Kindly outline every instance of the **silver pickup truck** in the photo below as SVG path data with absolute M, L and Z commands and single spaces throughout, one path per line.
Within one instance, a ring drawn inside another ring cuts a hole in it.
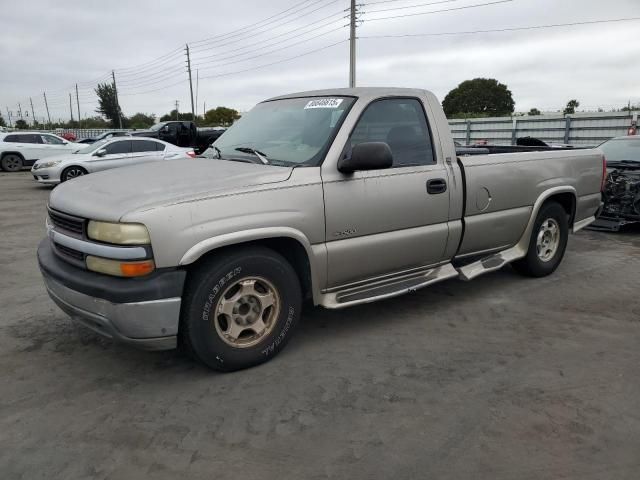
M 229 371 L 256 365 L 274 357 L 290 339 L 306 298 L 318 306 L 335 309 L 397 296 L 446 279 L 468 280 L 510 264 L 522 274 L 538 277 L 552 274 L 563 258 L 569 234 L 590 224 L 601 205 L 604 158 L 599 150 L 551 151 L 457 157 L 448 124 L 436 96 L 422 89 L 358 88 L 306 92 L 277 97 L 260 103 L 217 140 L 206 153 L 207 158 L 133 166 L 75 179 L 56 188 L 50 195 L 46 237 L 38 247 L 38 260 L 50 297 L 75 320 L 105 336 L 146 349 L 171 349 L 179 345 L 212 368 Z

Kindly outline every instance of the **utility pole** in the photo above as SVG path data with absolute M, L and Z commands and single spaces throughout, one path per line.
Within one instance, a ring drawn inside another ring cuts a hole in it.
M 188 44 L 185 44 L 186 46 L 187 65 L 189 78 L 190 91 L 191 103 L 192 115 L 192 119 L 195 123 L 195 113 L 194 100 L 192 80 L 191 66 L 190 59 L 190 55 L 189 48 Z
M 69 103 L 70 109 L 71 123 L 73 123 L 74 119 L 73 115 L 72 100 L 72 96 L 70 92 L 69 94 Z
M 122 129 L 122 119 L 120 113 L 120 108 L 118 98 L 117 89 L 114 71 L 112 69 L 112 74 L 113 84 L 115 96 L 116 104 L 118 119 L 119 128 Z
M 18 103 L 18 108 L 19 106 L 18 113 L 21 120 L 23 119 L 21 107 L 21 105 L 22 104 Z
M 207 111 L 206 108 L 206 101 L 204 101 L 203 104 L 203 116 L 205 115 Z
M 47 117 L 48 119 L 49 125 L 51 124 L 51 120 L 49 110 L 48 104 L 46 96 L 46 92 L 43 92 L 44 100 L 47 113 Z
M 9 123 L 9 127 L 12 128 L 11 112 L 10 111 L 8 108 L 9 107 L 6 107 L 8 116 Z
M 33 104 L 31 96 L 30 98 L 30 102 L 32 114 L 32 122 L 35 124 L 36 119 L 35 116 Z
M 357 11 L 356 0 L 351 0 L 350 13 L 350 58 L 349 81 L 349 88 L 355 88 L 356 84 L 356 15 Z
M 80 123 L 81 119 L 80 108 L 79 100 L 78 87 L 77 82 L 75 86 L 76 94 L 77 105 L 78 121 L 78 128 L 80 128 Z
M 177 100 L 175 100 L 175 106 L 176 116 L 176 120 L 179 120 L 178 107 L 179 109 L 179 101 Z
M 197 117 L 198 100 L 199 86 L 199 69 L 197 69 L 196 72 L 196 87 L 195 106 L 195 111 Z

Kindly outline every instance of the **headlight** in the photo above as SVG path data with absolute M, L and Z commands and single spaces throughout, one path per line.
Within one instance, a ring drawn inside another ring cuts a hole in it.
M 147 229 L 143 224 L 125 223 L 114 223 L 95 221 L 89 221 L 87 233 L 89 238 L 108 243 L 123 245 L 139 245 L 150 244 L 150 237 Z
M 57 161 L 53 161 L 41 163 L 34 165 L 34 169 L 46 168 L 50 168 L 58 165 L 63 161 L 61 160 L 55 160 Z
M 153 260 L 133 261 L 124 261 L 101 258 L 88 255 L 86 258 L 86 263 L 87 269 L 96 272 L 114 276 L 127 277 L 137 277 L 146 275 L 150 273 L 156 268 Z

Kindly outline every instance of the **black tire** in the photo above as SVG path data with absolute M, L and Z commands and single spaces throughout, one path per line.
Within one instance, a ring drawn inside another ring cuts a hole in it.
M 88 172 L 84 168 L 76 166 L 70 166 L 65 169 L 61 174 L 60 179 L 61 182 L 64 182 L 80 176 L 86 175 Z
M 24 166 L 24 160 L 22 156 L 18 154 L 13 153 L 9 153 L 4 155 L 0 161 L 0 166 L 4 171 L 13 172 L 17 172 L 21 170 Z
M 567 244 L 569 232 L 569 217 L 563 207 L 558 203 L 554 201 L 549 201 L 542 206 L 536 218 L 530 239 L 528 251 L 526 256 L 512 264 L 514 269 L 521 274 L 533 277 L 541 277 L 549 275 L 555 271 L 561 262 L 565 252 Z M 537 242 L 543 223 L 550 221 L 556 221 L 559 231 L 558 244 L 554 254 L 545 261 L 539 256 Z
M 271 249 L 256 246 L 227 250 L 218 257 L 214 256 L 205 261 L 189 274 L 184 294 L 179 335 L 182 347 L 194 358 L 219 371 L 234 371 L 254 366 L 268 361 L 280 352 L 291 337 L 300 316 L 302 298 L 300 283 L 295 271 L 285 258 Z M 276 290 L 278 309 L 271 313 L 270 330 L 266 331 L 261 338 L 254 332 L 255 344 L 241 347 L 231 345 L 223 339 L 226 321 L 235 321 L 223 314 L 215 315 L 219 302 L 223 302 L 222 295 L 226 298 L 241 281 L 251 282 L 250 278 L 263 278 Z

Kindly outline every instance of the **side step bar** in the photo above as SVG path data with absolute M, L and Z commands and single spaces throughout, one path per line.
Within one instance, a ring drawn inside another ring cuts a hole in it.
M 483 274 L 497 270 L 510 263 L 523 257 L 521 250 L 516 247 L 513 247 L 506 250 L 492 254 L 479 260 L 459 268 L 457 270 L 461 279 L 465 281 L 469 281 Z
M 373 284 L 345 289 L 335 292 L 323 294 L 321 303 L 319 304 L 326 308 L 337 309 L 394 297 L 410 292 L 447 279 L 458 277 L 458 272 L 449 262 L 447 264 L 422 272 Z

